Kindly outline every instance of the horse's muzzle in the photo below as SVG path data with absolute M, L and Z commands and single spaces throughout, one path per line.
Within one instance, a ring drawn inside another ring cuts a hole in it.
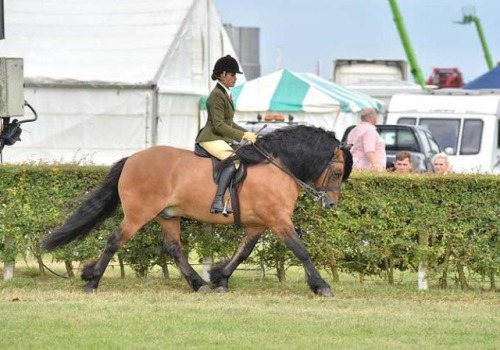
M 321 205 L 323 208 L 332 209 L 336 209 L 337 207 L 337 201 L 336 201 L 332 199 L 328 197 L 330 196 L 323 196 L 321 200 Z

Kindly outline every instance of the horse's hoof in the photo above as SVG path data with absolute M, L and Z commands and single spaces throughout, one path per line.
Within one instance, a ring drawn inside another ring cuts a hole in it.
M 219 286 L 218 288 L 217 286 L 214 290 L 214 292 L 221 293 L 226 293 L 228 292 L 228 288 L 227 287 Z
M 208 285 L 203 285 L 196 291 L 199 293 L 205 294 L 206 293 L 211 293 L 212 291 Z
M 84 293 L 89 294 L 97 294 L 97 289 L 95 288 L 90 287 L 86 286 L 84 288 L 83 287 Z
M 318 289 L 317 294 L 323 297 L 328 298 L 332 298 L 334 295 L 330 288 L 326 287 Z

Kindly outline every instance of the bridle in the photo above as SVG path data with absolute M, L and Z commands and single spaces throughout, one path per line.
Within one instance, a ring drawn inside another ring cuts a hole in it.
M 332 165 L 335 163 L 344 163 L 344 161 L 336 159 L 334 155 L 328 163 L 326 173 L 324 177 L 321 185 L 317 189 L 318 191 L 322 191 L 326 193 L 328 191 L 337 193 L 340 192 L 341 186 L 339 185 L 328 185 L 329 182 L 331 177 L 334 176 L 338 179 L 339 175 L 333 174 L 332 169 Z
M 332 165 L 335 163 L 345 163 L 341 160 L 336 159 L 334 154 L 329 161 L 326 167 L 326 173 L 320 186 L 314 187 L 297 178 L 291 171 L 282 164 L 278 163 L 274 157 L 255 143 L 251 145 L 263 156 L 271 163 L 287 174 L 295 180 L 305 191 L 307 193 L 311 195 L 315 201 L 321 203 L 326 195 L 327 191 L 339 193 L 340 191 L 340 185 L 327 185 L 331 177 L 338 175 L 333 175 L 332 170 Z

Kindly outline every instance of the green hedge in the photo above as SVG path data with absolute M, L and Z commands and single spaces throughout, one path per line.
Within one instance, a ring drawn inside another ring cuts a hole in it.
M 341 204 L 337 210 L 323 210 L 305 194 L 300 197 L 294 215 L 294 221 L 298 231 L 308 248 L 317 267 L 327 271 L 336 279 L 340 271 L 358 274 L 362 280 L 365 276 L 380 275 L 393 283 L 395 270 L 415 270 L 420 262 L 425 262 L 428 272 L 439 279 L 442 287 L 446 287 L 447 277 L 452 271 L 463 288 L 467 288 L 469 276 L 474 274 L 488 280 L 493 289 L 500 270 L 500 177 L 491 175 L 460 175 L 437 176 L 431 174 L 403 176 L 392 174 L 356 174 L 343 187 Z M 38 247 L 42 236 L 59 225 L 78 205 L 84 196 L 104 178 L 108 168 L 93 166 L 24 165 L 20 166 L 4 165 L 0 167 L 0 260 L 7 261 L 29 250 L 37 257 L 42 269 L 44 256 Z M 242 230 L 231 226 L 208 226 L 187 220 L 183 221 L 183 242 L 187 253 L 193 252 L 192 256 L 213 256 L 216 260 L 228 257 L 238 245 Z M 132 239 L 119 253 L 119 261 L 132 266 L 138 275 L 145 275 L 154 264 L 165 267 L 172 261 L 162 253 L 160 229 L 156 223 L 151 223 Z M 109 233 L 120 221 L 119 214 L 84 241 L 71 244 L 53 253 L 53 258 L 69 263 L 97 257 L 105 245 Z M 269 232 L 261 240 L 251 258 L 251 263 L 275 269 L 280 279 L 285 277 L 286 268 L 299 264 L 293 255 Z M 7 236 L 15 241 L 14 248 L 6 249 L 4 243 Z

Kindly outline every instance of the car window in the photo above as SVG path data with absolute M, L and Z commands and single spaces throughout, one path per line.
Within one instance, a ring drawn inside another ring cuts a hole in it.
M 436 154 L 441 152 L 441 148 L 440 146 L 434 137 L 429 131 L 425 130 L 423 131 L 426 135 L 426 140 L 427 140 L 429 144 L 430 150 L 432 154 Z
M 468 155 L 473 154 L 479 153 L 481 145 L 481 137 L 483 129 L 483 121 L 479 119 L 465 119 L 462 133 L 462 137 L 460 149 L 460 154 Z
M 419 152 L 418 143 L 412 130 L 408 129 L 394 128 L 388 127 L 382 128 L 378 127 L 377 130 L 384 141 L 386 145 L 386 151 L 401 151 L 403 150 L 415 152 Z
M 419 129 L 421 128 L 417 129 L 417 133 L 419 134 L 419 138 L 421 139 L 422 149 L 423 147 L 423 153 L 428 154 L 431 152 L 431 147 L 430 143 L 428 139 L 428 134 L 425 129 Z
M 397 124 L 415 125 L 416 125 L 416 118 L 407 117 L 403 117 L 398 119 Z
M 397 146 L 398 150 L 404 150 L 414 152 L 419 152 L 418 142 L 417 141 L 414 134 L 411 130 L 398 130 L 397 137 Z
M 386 146 L 386 150 L 397 150 L 396 137 L 396 130 L 394 129 L 383 129 L 378 131 L 381 137 L 384 141 Z
M 443 150 L 449 147 L 453 148 L 453 154 L 457 154 L 458 143 L 458 139 L 460 127 L 460 119 L 449 119 L 427 118 L 421 118 L 419 124 L 427 128 L 435 137 L 439 144 Z

